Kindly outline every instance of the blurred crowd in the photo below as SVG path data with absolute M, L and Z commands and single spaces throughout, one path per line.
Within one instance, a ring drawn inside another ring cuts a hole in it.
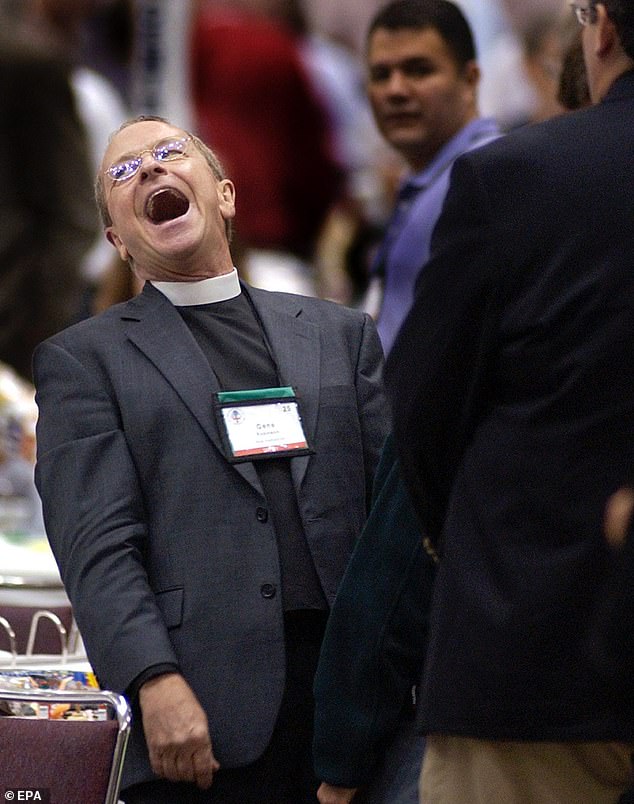
M 233 254 L 238 271 L 254 285 L 318 296 L 373 309 L 368 295 L 369 267 L 391 209 L 406 164 L 377 133 L 365 89 L 365 39 L 368 22 L 383 4 L 382 0 L 356 0 L 344 3 L 297 0 L 192 0 L 188 12 L 186 73 L 193 127 L 216 150 L 239 191 Z M 128 116 L 154 110 L 135 107 L 132 97 L 135 50 L 142 46 L 138 21 L 142 0 L 0 0 L 0 81 L 3 87 L 0 129 L 2 140 L 0 244 L 0 359 L 28 380 L 32 348 L 44 337 L 137 291 L 129 272 L 103 238 L 92 200 L 92 180 L 109 134 Z M 520 3 L 513 0 L 461 0 L 461 6 L 473 26 L 482 72 L 479 96 L 481 114 L 493 116 L 504 131 L 562 112 L 558 89 L 563 53 L 573 33 L 563 21 L 561 0 Z

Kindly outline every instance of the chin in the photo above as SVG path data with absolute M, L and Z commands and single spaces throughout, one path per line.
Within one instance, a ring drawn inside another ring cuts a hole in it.
M 418 151 L 424 144 L 424 138 L 421 137 L 420 133 L 414 133 L 408 134 L 401 133 L 397 134 L 393 134 L 387 138 L 389 143 L 396 151 L 407 153 L 413 151 Z

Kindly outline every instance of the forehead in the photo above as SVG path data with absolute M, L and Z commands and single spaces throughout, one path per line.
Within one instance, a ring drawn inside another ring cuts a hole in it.
M 157 141 L 171 137 L 181 137 L 186 136 L 186 131 L 160 121 L 142 121 L 128 126 L 114 135 L 109 144 L 104 155 L 103 164 L 105 168 L 121 157 L 138 153 L 144 149 L 153 147 Z
M 413 58 L 422 58 L 432 60 L 446 60 L 455 61 L 450 49 L 438 30 L 431 27 L 416 29 L 404 28 L 395 30 L 383 28 L 376 29 L 371 36 L 368 43 L 368 61 L 370 65 L 386 62 L 395 62 Z

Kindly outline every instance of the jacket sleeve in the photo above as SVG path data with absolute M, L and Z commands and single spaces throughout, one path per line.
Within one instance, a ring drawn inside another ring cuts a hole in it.
M 455 163 L 444 207 L 433 235 L 430 261 L 424 266 L 418 281 L 415 300 L 386 363 L 386 385 L 393 416 L 394 433 L 405 482 L 412 497 L 415 509 L 428 536 L 435 542 L 439 540 L 451 491 L 460 461 L 477 423 L 491 406 L 494 368 L 491 358 L 497 336 L 500 303 L 499 256 L 489 209 L 489 200 L 477 170 L 471 164 L 471 155 L 465 155 Z
M 609 688 L 614 696 L 621 699 L 626 698 L 632 711 L 634 684 L 632 677 L 632 669 L 634 665 L 634 643 L 632 636 L 634 625 L 634 597 L 631 592 L 634 585 L 634 522 L 629 525 L 627 540 L 621 548 L 615 549 L 610 553 L 608 564 L 608 579 L 590 617 L 585 647 L 592 667 L 596 673 L 597 684 Z
M 93 364 L 89 367 L 65 348 L 49 341 L 41 345 L 35 353 L 34 366 L 38 408 L 36 484 L 42 499 L 46 530 L 92 664 L 102 683 L 115 691 L 124 691 L 139 674 L 150 666 L 164 664 L 178 665 L 164 622 L 149 584 L 143 562 L 145 544 L 147 537 L 142 496 L 134 464 L 122 429 L 116 400 L 110 395 L 106 376 Z
M 329 619 L 315 681 L 315 724 L 314 753 L 316 773 L 321 780 L 340 786 L 357 787 L 368 783 L 385 744 L 396 728 L 412 687 L 418 680 L 423 662 L 427 632 L 427 615 L 435 568 L 423 548 L 420 526 L 409 502 L 394 453 L 392 440 L 388 437 L 377 473 L 376 495 L 371 513 L 348 566 Z

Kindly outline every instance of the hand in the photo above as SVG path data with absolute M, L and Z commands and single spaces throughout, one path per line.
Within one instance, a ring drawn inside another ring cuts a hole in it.
M 324 782 L 320 786 L 317 792 L 317 798 L 320 804 L 348 804 L 353 800 L 358 788 L 345 788 L 331 785 Z
M 604 531 L 606 539 L 613 548 L 621 548 L 625 543 L 628 529 L 634 509 L 634 489 L 627 487 L 622 487 L 615 492 L 607 501 L 604 517 Z
M 206 789 L 211 786 L 214 774 L 220 766 L 213 754 L 206 715 L 185 679 L 177 673 L 168 673 L 151 679 L 142 685 L 139 692 L 139 698 L 144 730 L 152 768 L 156 774 L 173 782 L 194 782 L 199 788 Z

